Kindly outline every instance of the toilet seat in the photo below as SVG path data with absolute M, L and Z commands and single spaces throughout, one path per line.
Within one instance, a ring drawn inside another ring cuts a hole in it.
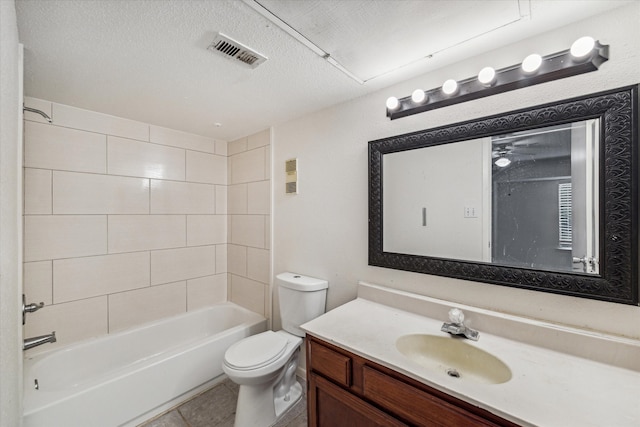
M 282 356 L 285 352 L 287 348 L 288 340 L 280 334 L 271 331 L 267 331 L 262 333 L 246 338 L 232 345 L 225 353 L 224 363 L 231 368 L 242 371 L 254 370 L 268 365 Z

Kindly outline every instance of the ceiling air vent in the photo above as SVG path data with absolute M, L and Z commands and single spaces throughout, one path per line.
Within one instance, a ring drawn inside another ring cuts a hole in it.
M 207 49 L 220 54 L 230 59 L 239 61 L 255 69 L 259 65 L 267 60 L 266 57 L 221 33 L 217 33 L 212 43 L 208 47 Z

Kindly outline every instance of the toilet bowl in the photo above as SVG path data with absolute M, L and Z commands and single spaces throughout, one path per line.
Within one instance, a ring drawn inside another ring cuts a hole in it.
M 229 347 L 224 355 L 223 369 L 229 378 L 240 386 L 234 427 L 267 427 L 272 425 L 303 396 L 302 387 L 296 378 L 300 349 L 304 332 L 298 326 L 324 313 L 328 283 L 324 280 L 312 278 L 291 273 L 282 273 L 276 277 L 279 288 L 280 311 L 284 330 L 264 332 L 244 339 Z
M 268 331 L 249 337 L 231 346 L 226 352 L 223 367 L 224 371 L 232 381 L 240 385 L 236 414 L 235 426 L 268 426 L 274 423 L 285 411 L 296 403 L 303 395 L 301 386 L 295 377 L 302 338 L 295 336 L 284 331 Z

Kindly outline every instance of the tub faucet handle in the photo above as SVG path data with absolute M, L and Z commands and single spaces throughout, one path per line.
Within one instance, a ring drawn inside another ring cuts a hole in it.
M 38 304 L 34 303 L 26 304 L 26 298 L 24 294 L 22 296 L 22 324 L 24 325 L 26 321 L 26 313 L 32 313 L 44 307 L 44 303 L 42 301 Z

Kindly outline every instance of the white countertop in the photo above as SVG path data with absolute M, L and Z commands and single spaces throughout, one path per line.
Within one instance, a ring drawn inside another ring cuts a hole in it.
M 470 403 L 474 404 L 506 419 L 524 426 L 592 427 L 640 427 L 640 372 L 500 337 L 480 330 L 480 339 L 476 342 L 465 340 L 468 344 L 487 351 L 502 360 L 512 370 L 512 377 L 508 382 L 500 384 L 483 384 L 450 377 L 446 373 L 428 369 L 407 358 L 396 349 L 395 342 L 401 335 L 414 334 L 449 335 L 439 330 L 445 318 L 437 320 L 361 298 L 357 298 L 305 324 L 302 328 L 308 333 Z

